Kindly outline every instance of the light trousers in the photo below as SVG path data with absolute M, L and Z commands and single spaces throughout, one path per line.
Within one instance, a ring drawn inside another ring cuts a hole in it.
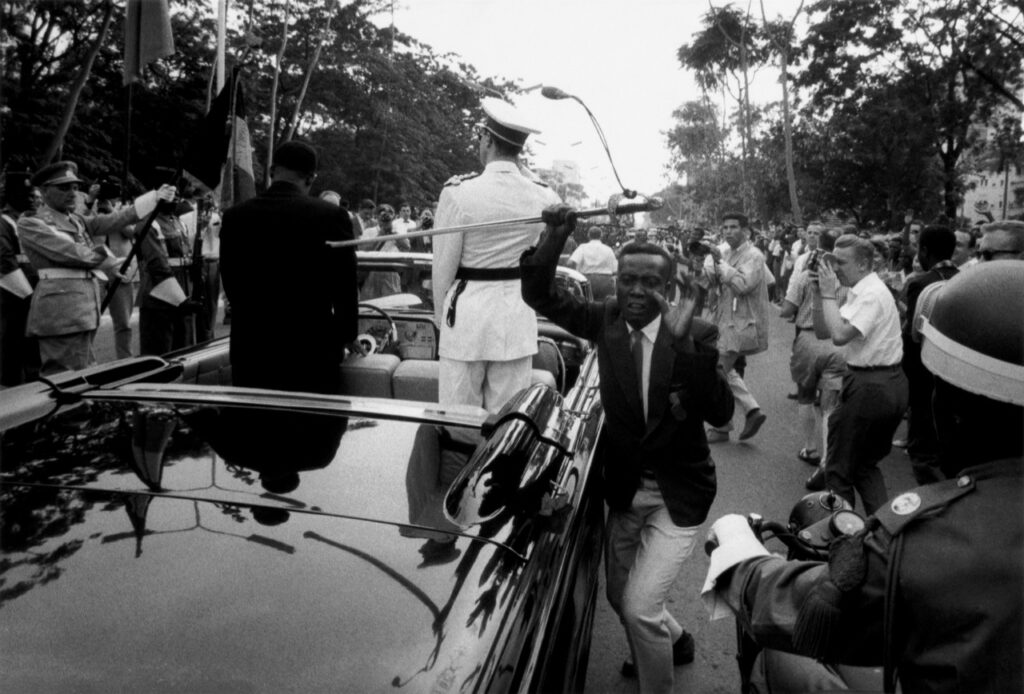
M 607 598 L 624 626 L 637 669 L 641 693 L 646 694 L 672 692 L 674 676 L 673 643 L 683 634 L 683 629 L 667 608 L 668 596 L 684 562 L 691 553 L 696 542 L 698 527 L 679 527 L 673 523 L 656 481 L 644 478 L 629 511 L 609 511 L 606 562 Z
M 735 369 L 735 364 L 741 355 L 737 352 L 724 352 L 719 354 L 719 362 L 725 374 L 735 401 L 744 414 L 759 408 L 757 401 L 750 392 L 743 380 Z M 716 430 L 725 432 L 733 429 L 730 421 L 725 427 L 715 427 Z
M 514 394 L 530 385 L 532 373 L 532 355 L 518 359 L 506 361 L 463 361 L 439 357 L 439 403 L 443 405 L 471 405 L 481 407 L 495 414 Z

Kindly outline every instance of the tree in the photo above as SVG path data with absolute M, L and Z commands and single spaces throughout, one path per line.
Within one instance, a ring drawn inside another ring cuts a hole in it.
M 748 11 L 743 13 L 729 5 L 718 9 L 712 5 L 703 18 L 704 29 L 694 36 L 692 43 L 680 46 L 677 56 L 682 66 L 695 72 L 698 84 L 707 92 L 720 89 L 729 93 L 737 103 L 741 152 L 740 165 L 743 198 L 746 203 L 751 197 L 747 171 L 749 150 L 752 138 L 751 106 L 749 94 L 753 68 L 764 63 L 768 56 L 764 43 L 764 38 L 759 28 L 751 19 Z
M 859 103 L 885 83 L 900 82 L 914 102 L 926 103 L 929 116 L 925 123 L 942 167 L 943 202 L 946 216 L 954 219 L 962 183 L 958 164 L 966 149 L 971 124 L 990 118 L 996 105 L 1022 87 L 1020 48 L 1002 18 L 1014 13 L 1013 2 L 1000 0 L 923 0 L 911 4 L 896 0 L 820 0 L 808 9 L 814 19 L 808 34 L 807 45 L 810 55 L 800 83 L 811 88 L 814 106 L 828 112 L 842 104 Z
M 803 224 L 801 208 L 797 191 L 797 185 L 793 158 L 792 127 L 789 93 L 789 67 L 794 51 L 793 43 L 794 33 L 794 25 L 802 10 L 804 0 L 801 1 L 792 18 L 788 21 L 769 22 L 764 9 L 763 0 L 760 0 L 765 34 L 769 41 L 772 51 L 778 55 L 780 63 L 780 79 L 782 88 L 783 120 L 783 130 L 785 145 L 784 153 L 791 209 L 795 223 L 799 225 Z
M 335 189 L 350 200 L 367 197 L 424 204 L 436 200 L 445 179 L 477 167 L 471 127 L 479 117 L 479 87 L 505 95 L 517 89 L 509 80 L 485 78 L 455 56 L 443 55 L 396 29 L 376 26 L 371 18 L 388 7 L 386 0 L 355 0 L 337 8 L 337 0 L 289 0 L 287 21 L 280 0 L 255 0 L 233 4 L 227 37 L 228 53 L 240 67 L 247 94 L 257 177 L 269 161 L 271 110 L 276 134 L 294 125 L 294 134 L 321 148 L 321 185 Z M 83 176 L 94 177 L 120 171 L 128 151 L 133 175 L 147 185 L 154 183 L 156 168 L 177 166 L 204 112 L 215 53 L 215 25 L 212 5 L 205 0 L 175 0 L 170 7 L 176 54 L 153 63 L 133 92 L 131 128 L 126 127 L 126 91 L 121 87 L 123 13 L 115 11 L 108 33 L 102 35 L 103 17 L 93 1 L 10 0 L 0 4 L 0 38 L 3 108 L 0 112 L 0 135 L 4 166 L 36 169 L 60 125 L 60 113 L 73 97 L 70 88 L 92 50 L 99 47 L 63 138 L 62 156 L 79 162 Z M 279 52 L 281 69 L 274 76 Z

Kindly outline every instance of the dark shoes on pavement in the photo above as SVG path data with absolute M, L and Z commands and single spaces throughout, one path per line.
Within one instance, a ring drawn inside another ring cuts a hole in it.
M 692 635 L 684 631 L 680 637 L 673 645 L 673 665 L 678 666 L 689 664 L 694 661 L 695 651 L 695 643 Z M 625 660 L 622 665 L 621 672 L 622 676 L 631 679 L 637 677 L 636 666 L 631 657 Z
M 806 489 L 810 491 L 824 491 L 826 487 L 825 476 L 823 469 L 819 467 L 811 477 L 809 477 L 805 484 Z
M 739 440 L 746 440 L 753 437 L 759 430 L 766 420 L 766 415 L 759 409 L 754 409 L 747 413 L 745 426 L 740 435 Z

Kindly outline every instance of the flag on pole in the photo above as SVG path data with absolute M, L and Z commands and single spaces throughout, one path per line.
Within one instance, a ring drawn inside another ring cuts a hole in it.
M 221 179 L 221 208 L 226 209 L 242 201 L 255 197 L 255 179 L 253 167 L 251 139 L 246 119 L 246 104 L 244 86 L 240 78 L 240 73 L 236 70 L 231 81 L 233 89 L 232 101 L 231 135 L 226 162 Z
M 124 78 L 123 83 L 127 85 L 140 79 L 145 66 L 157 59 L 171 55 L 175 52 L 171 27 L 168 0 L 127 0 L 125 26 Z
M 225 86 L 214 100 L 196 135 L 192 139 L 186 155 L 184 170 L 187 177 L 211 190 L 218 190 L 223 209 L 241 201 L 255 196 L 251 143 L 245 118 L 246 112 L 245 94 L 238 69 L 232 71 Z

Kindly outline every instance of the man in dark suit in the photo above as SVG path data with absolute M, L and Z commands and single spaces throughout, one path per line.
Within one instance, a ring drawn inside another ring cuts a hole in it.
M 605 497 L 610 508 L 606 562 L 608 599 L 624 624 L 634 658 L 623 666 L 623 675 L 638 674 L 641 692 L 669 692 L 673 683 L 673 665 L 693 660 L 693 640 L 666 609 L 667 596 L 682 564 L 694 546 L 699 526 L 705 519 L 716 492 L 716 477 L 704 430 L 704 422 L 720 427 L 732 418 L 734 398 L 718 362 L 716 326 L 694 318 L 696 290 L 680 283 L 680 300 L 671 308 L 664 299 L 674 275 L 673 262 L 665 250 L 654 244 L 638 241 L 624 246 L 619 257 L 616 295 L 601 302 L 583 302 L 555 286 L 555 268 L 565 240 L 575 227 L 570 208 L 556 205 L 543 213 L 548 227 L 538 247 L 521 258 L 523 298 L 533 309 L 569 331 L 596 343 L 605 420 L 597 455 L 603 474 Z
M 956 237 L 952 230 L 943 226 L 928 226 L 920 234 L 918 244 L 918 258 L 924 272 L 913 276 L 908 280 L 904 288 L 907 311 L 902 330 L 903 354 L 902 366 L 908 380 L 909 402 L 907 448 L 915 478 L 920 485 L 939 481 L 945 477 L 938 469 L 938 439 L 933 419 L 932 398 L 934 387 L 934 378 L 921 362 L 921 345 L 913 339 L 913 323 L 918 300 L 924 288 L 934 283 L 949 279 L 959 272 L 951 260 L 956 247 Z
M 351 248 L 331 249 L 324 242 L 354 238 L 348 213 L 336 205 L 308 196 L 316 176 L 317 156 L 312 146 L 295 141 L 282 144 L 275 153 L 271 187 L 264 193 L 224 212 L 221 234 L 221 272 L 224 289 L 233 311 L 230 350 L 233 385 L 336 394 L 340 387 L 340 366 L 346 345 L 354 341 L 357 333 L 357 280 L 355 254 Z

